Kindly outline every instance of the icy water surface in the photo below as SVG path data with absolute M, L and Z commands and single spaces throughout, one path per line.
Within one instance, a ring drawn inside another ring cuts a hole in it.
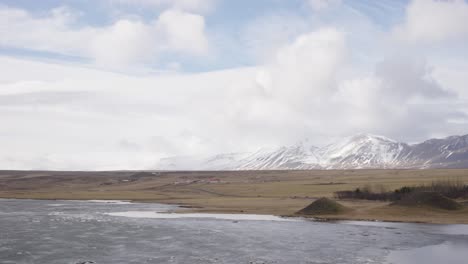
M 189 264 L 224 263 L 246 264 L 277 263 L 400 263 L 444 263 L 465 264 L 468 257 L 468 225 L 432 225 L 353 222 L 325 223 L 296 219 L 285 219 L 269 216 L 239 216 L 227 214 L 218 215 L 191 214 L 184 216 L 162 213 L 174 208 L 166 205 L 120 202 L 9 200 L 0 200 L 0 263 L 86 264 L 147 263 L 185 263 Z

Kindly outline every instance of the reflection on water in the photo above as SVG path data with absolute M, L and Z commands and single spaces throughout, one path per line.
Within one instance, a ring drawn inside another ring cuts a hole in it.
M 184 217 L 174 214 L 161 214 L 155 212 L 166 212 L 175 208 L 168 205 L 119 202 L 8 200 L 0 200 L 0 263 L 26 264 L 45 263 L 49 264 L 80 263 L 112 264 L 125 263 L 178 263 L 203 264 L 212 263 L 235 264 L 252 263 L 273 264 L 292 263 L 296 264 L 353 263 L 415 263 L 436 264 L 443 263 L 467 263 L 468 255 L 463 249 L 468 248 L 468 227 L 464 225 L 435 225 L 362 222 L 348 222 L 326 223 L 298 219 L 294 221 L 270 216 L 242 215 L 206 215 L 190 214 Z
M 437 245 L 433 245 L 415 249 L 401 251 L 397 251 L 391 252 L 388 258 L 388 263 L 395 264 L 406 264 L 423 263 L 430 264 L 435 263 L 460 264 L 464 264 L 468 263 L 468 241 L 460 241 L 458 242 L 447 242 Z

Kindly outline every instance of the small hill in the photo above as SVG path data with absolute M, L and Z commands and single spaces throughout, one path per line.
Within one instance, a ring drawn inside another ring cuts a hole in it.
M 412 194 L 405 197 L 402 200 L 392 203 L 392 205 L 396 205 L 412 207 L 429 207 L 441 209 L 446 210 L 458 210 L 463 208 L 463 205 L 439 193 L 435 192 L 419 192 Z
M 337 214 L 345 212 L 347 209 L 346 207 L 342 205 L 337 202 L 327 198 L 320 198 L 301 210 L 297 212 L 297 214 L 308 215 L 324 215 Z

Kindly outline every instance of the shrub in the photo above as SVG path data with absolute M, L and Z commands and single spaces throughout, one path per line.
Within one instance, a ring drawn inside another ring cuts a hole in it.
M 352 191 L 341 191 L 335 192 L 335 197 L 339 199 L 361 199 L 368 200 L 391 201 L 398 201 L 411 194 L 423 192 L 431 192 L 438 193 L 446 197 L 453 199 L 464 198 L 468 198 L 468 185 L 463 184 L 461 181 L 455 181 L 448 180 L 444 181 L 439 181 L 433 182 L 429 185 L 409 186 L 404 186 L 393 191 L 387 191 L 381 186 L 379 191 L 375 192 L 372 189 L 369 185 L 362 188 L 357 188 Z

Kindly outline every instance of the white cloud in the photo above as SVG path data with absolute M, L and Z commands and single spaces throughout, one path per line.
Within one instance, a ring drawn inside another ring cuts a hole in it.
M 205 25 L 203 16 L 198 15 L 178 10 L 166 10 L 153 22 L 145 22 L 138 20 L 121 19 L 108 26 L 98 27 L 85 26 L 80 28 L 74 24 L 76 17 L 75 13 L 65 8 L 54 9 L 47 16 L 37 17 L 23 10 L 5 7 L 0 7 L 0 46 L 20 48 L 31 50 L 43 51 L 87 58 L 92 60 L 101 65 L 108 67 L 122 67 L 134 64 L 156 61 L 158 56 L 163 52 L 171 52 L 189 55 L 204 55 L 208 50 L 208 42 L 205 30 Z
M 70 15 L 71 11 L 65 8 L 55 9 L 50 12 L 46 17 L 34 17 L 25 10 L 5 7 L 0 7 L 0 39 L 0 45 L 18 48 L 30 48 L 38 50 L 58 52 L 59 53 L 69 53 L 77 50 L 82 44 L 84 39 L 89 39 L 96 33 L 89 28 L 73 31 L 69 30 L 70 25 L 74 22 L 76 16 Z
M 176 10 L 168 10 L 161 14 L 156 23 L 156 25 L 164 34 L 167 40 L 169 48 L 175 50 L 189 52 L 195 54 L 205 54 L 208 50 L 208 42 L 205 33 L 205 23 L 202 16 L 187 13 Z
M 334 28 L 325 28 L 300 35 L 293 41 L 279 48 L 272 60 L 262 66 L 196 74 L 174 74 L 146 77 L 129 76 L 90 69 L 0 57 L 0 118 L 2 122 L 0 137 L 4 143 L 0 152 L 0 165 L 4 168 L 81 169 L 131 169 L 152 168 L 159 158 L 175 155 L 207 155 L 221 152 L 254 150 L 260 147 L 289 144 L 306 137 L 319 144 L 331 137 L 351 135 L 360 132 L 383 134 L 398 139 L 414 141 L 433 135 L 463 133 L 466 117 L 463 107 L 455 104 L 459 99 L 436 79 L 437 76 L 424 60 L 391 57 L 376 65 L 372 72 L 360 72 L 352 76 L 340 75 L 350 64 L 353 50 L 347 46 L 346 34 Z
M 319 11 L 330 7 L 336 5 L 341 4 L 341 0 L 307 0 L 312 9 Z
M 201 13 L 205 13 L 209 12 L 213 10 L 216 4 L 217 0 L 106 0 L 113 4 L 128 6 L 134 6 L 148 8 L 154 8 L 158 9 L 165 8 L 163 9 L 172 8 L 190 12 Z
M 235 126 L 238 119 L 233 101 L 232 96 L 241 101 L 253 85 L 253 71 L 249 69 L 192 75 L 172 75 L 156 77 L 134 77 L 90 69 L 21 60 L 2 57 L 0 65 L 0 116 L 2 123 L 0 130 L 0 140 L 10 139 L 3 145 L 0 154 L 1 166 L 5 168 L 27 168 L 36 167 L 38 160 L 44 161 L 41 168 L 60 169 L 97 168 L 148 168 L 156 163 L 160 157 L 182 154 L 203 154 L 230 149 L 248 148 L 248 139 L 242 143 L 237 141 L 239 135 L 246 132 L 239 131 Z M 132 150 L 121 142 L 132 142 Z
M 94 59 L 97 64 L 111 67 L 116 65 L 119 66 L 141 62 L 154 60 L 157 53 L 157 39 L 153 32 L 155 31 L 151 25 L 147 25 L 139 21 L 120 20 L 111 26 L 103 30 L 92 38 L 89 43 L 90 47 L 79 47 L 85 50 L 85 56 L 88 56 Z
M 450 126 L 449 121 L 450 117 L 468 118 L 461 107 L 453 107 L 458 99 L 455 92 L 445 89 L 435 77 L 432 70 L 425 61 L 413 58 L 393 57 L 384 60 L 376 65 L 375 72 L 362 77 L 346 80 L 340 83 L 339 90 L 334 99 L 347 110 L 349 117 L 347 127 L 354 127 L 358 129 L 364 127 L 369 131 L 376 133 L 398 138 L 404 138 L 409 141 L 416 141 L 437 135 L 465 133 L 461 126 Z
M 400 39 L 411 42 L 436 42 L 460 38 L 468 36 L 468 3 L 464 0 L 412 0 L 406 9 L 406 15 L 404 23 L 394 29 L 395 36 Z
M 311 108 L 314 102 L 318 102 L 322 96 L 330 94 L 334 92 L 335 84 L 335 75 L 344 60 L 346 50 L 346 46 L 344 34 L 332 28 L 327 28 L 301 35 L 291 44 L 279 49 L 276 54 L 275 59 L 269 66 L 261 79 L 269 78 L 271 80 L 267 83 L 262 83 L 265 90 L 270 94 L 289 102 L 291 106 L 299 108 Z
M 207 155 L 221 152 L 254 150 L 260 147 L 290 144 L 307 137 L 316 144 L 323 144 L 331 137 L 346 136 L 361 132 L 381 134 L 400 140 L 415 141 L 435 136 L 466 133 L 468 96 L 466 88 L 466 55 L 455 56 L 449 64 L 446 60 L 435 60 L 428 49 L 419 49 L 419 41 L 456 40 L 463 30 L 451 27 L 443 36 L 418 33 L 409 18 L 398 30 L 406 40 L 395 45 L 382 46 L 384 32 L 370 19 L 351 9 L 331 26 L 321 21 L 287 14 L 264 17 L 252 23 L 240 42 L 260 61 L 257 66 L 195 74 L 167 73 L 139 76 L 80 67 L 71 63 L 47 63 L 0 56 L 0 142 L 0 167 L 22 169 L 34 168 L 51 169 L 133 169 L 152 168 L 159 158 L 175 155 Z M 63 7 L 40 17 L 20 9 L 0 7 L 0 45 L 45 51 L 88 58 L 105 67 L 154 62 L 160 54 L 202 56 L 209 55 L 214 51 L 207 40 L 204 17 L 193 13 L 202 11 L 181 6 L 181 1 L 131 1 L 121 0 L 121 4 L 158 8 L 158 17 L 151 21 L 136 19 L 119 19 L 109 25 L 101 27 L 79 26 L 79 14 Z M 170 56 L 167 68 L 177 69 L 182 66 Z M 435 3 L 424 1 L 425 5 L 463 5 L 459 2 Z M 413 1 L 408 9 L 408 14 L 415 5 L 421 5 L 422 1 Z M 461 15 L 453 15 L 460 21 Z
M 278 49 L 275 59 L 257 74 L 257 84 L 263 89 L 270 100 L 276 102 L 275 106 L 270 105 L 269 109 L 281 109 L 282 114 L 275 113 L 279 123 L 284 122 L 289 128 L 298 127 L 297 121 L 302 127 L 294 133 L 310 137 L 315 141 L 324 142 L 331 136 L 344 136 L 361 132 L 369 132 L 386 135 L 401 140 L 415 141 L 434 136 L 462 133 L 467 133 L 461 125 L 450 124 L 450 119 L 467 120 L 466 110 L 457 103 L 459 99 L 453 85 L 443 86 L 427 61 L 416 56 L 407 55 L 403 52 L 389 54 L 387 58 L 371 67 L 372 71 L 350 71 L 349 68 L 357 67 L 352 60 L 357 53 L 348 46 L 345 34 L 333 28 L 326 28 L 301 35 L 292 43 Z M 459 80 L 458 84 L 464 83 Z

